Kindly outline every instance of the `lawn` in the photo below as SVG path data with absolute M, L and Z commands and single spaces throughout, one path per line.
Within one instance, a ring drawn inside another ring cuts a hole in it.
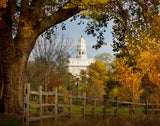
M 81 109 L 79 108 L 72 108 L 72 114 L 81 114 Z M 119 109 L 118 112 L 118 114 L 129 114 L 129 110 L 123 110 Z M 106 110 L 107 114 L 114 114 L 114 112 L 115 114 L 114 109 L 109 109 L 107 108 Z M 86 108 L 85 110 L 85 114 L 92 114 L 92 109 L 90 108 Z M 96 108 L 96 114 L 102 114 L 103 110 L 100 108 Z M 37 109 L 30 109 L 30 112 L 34 114 L 36 114 L 38 112 Z M 66 113 L 70 113 L 69 112 L 68 108 L 63 108 L 63 113 L 68 114 Z M 143 114 L 142 110 L 135 110 L 135 114 Z M 51 112 L 48 112 L 48 115 L 50 113 L 51 115 Z
M 10 120 L 0 120 L 0 126 L 22 126 L 23 125 L 21 120 L 16 121 Z
M 8 120 L 0 120 L 0 126 L 22 126 L 22 122 L 21 120 L 15 121 L 17 120 L 12 120 L 6 119 Z M 118 110 L 118 114 L 123 115 L 121 116 L 125 115 L 129 115 L 129 111 L 127 110 Z M 81 114 L 81 109 L 77 108 L 73 108 L 72 110 L 72 114 Z M 92 113 L 92 109 L 90 108 L 86 108 L 85 110 L 85 114 L 90 114 Z M 136 110 L 135 113 L 138 117 L 139 114 L 139 116 L 143 115 L 143 112 L 140 110 Z M 114 109 L 106 109 L 107 114 L 114 114 Z M 96 108 L 96 114 L 101 114 L 103 112 L 101 108 Z M 31 113 L 35 114 L 38 113 L 38 110 L 36 109 L 30 109 L 30 113 Z M 69 112 L 68 108 L 64 108 L 63 111 L 63 113 L 67 113 L 65 114 L 69 113 Z M 34 123 L 30 123 L 33 124 L 34 126 Z M 49 114 L 49 113 L 50 112 L 46 113 Z

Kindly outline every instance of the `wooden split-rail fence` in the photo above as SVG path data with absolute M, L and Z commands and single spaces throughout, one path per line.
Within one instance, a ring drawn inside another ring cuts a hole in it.
M 23 119 L 23 123 L 25 126 L 29 126 L 29 122 L 36 121 L 40 121 L 41 123 L 43 119 L 53 118 L 56 119 L 58 118 L 56 117 L 67 116 L 71 118 L 71 117 L 76 116 L 85 117 L 86 113 L 85 114 L 85 109 L 90 108 L 91 110 L 91 116 L 100 115 L 104 117 L 107 115 L 118 115 L 120 110 L 128 111 L 132 113 L 135 113 L 135 111 L 140 111 L 146 113 L 146 114 L 150 112 L 156 112 L 160 111 L 159 106 L 158 104 L 158 108 L 156 104 L 154 104 L 148 103 L 147 99 L 145 103 L 144 103 L 121 101 L 117 99 L 115 100 L 106 99 L 105 97 L 100 99 L 99 98 L 91 97 L 93 98 L 88 97 L 87 98 L 85 93 L 84 92 L 83 96 L 77 96 L 62 94 L 57 92 L 57 88 L 53 89 L 55 90 L 51 92 L 48 92 L 42 91 L 42 86 L 39 86 L 37 91 L 30 90 L 30 84 L 28 83 L 24 85 L 24 106 Z M 38 111 L 38 115 L 34 116 L 30 114 L 30 109 L 37 109 Z M 48 114 L 44 113 L 45 108 L 47 108 L 48 107 L 52 107 L 52 114 Z M 68 103 L 67 104 L 61 103 L 59 102 L 59 98 L 66 98 L 68 99 Z M 73 114 L 73 108 L 77 108 L 81 109 L 81 114 Z M 59 108 L 68 108 L 68 110 L 69 110 L 67 114 L 62 112 L 62 110 L 59 114 Z M 36 101 L 36 103 L 31 102 L 30 99 L 31 95 L 37 96 Z M 43 99 L 47 98 L 49 97 L 52 97 L 53 101 L 52 103 L 47 102 L 47 99 L 45 100 L 45 104 Z M 80 99 L 81 101 L 81 105 L 73 103 L 73 101 L 75 102 L 78 100 L 76 99 Z M 96 113 L 96 109 L 101 109 L 101 113 Z M 113 110 L 113 113 L 111 114 L 106 110 Z

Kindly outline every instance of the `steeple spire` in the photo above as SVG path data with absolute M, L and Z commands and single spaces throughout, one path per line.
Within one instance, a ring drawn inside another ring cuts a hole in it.
M 81 35 L 81 37 L 79 41 L 78 41 L 77 54 L 78 52 L 77 57 L 77 58 L 86 59 L 87 59 L 87 52 L 86 45 L 85 41 L 82 36 L 82 32 Z

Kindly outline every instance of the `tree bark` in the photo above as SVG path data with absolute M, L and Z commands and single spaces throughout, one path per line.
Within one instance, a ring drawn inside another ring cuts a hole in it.
M 15 113 L 22 114 L 23 110 L 23 85 L 25 81 L 24 78 L 24 73 L 26 66 L 28 58 L 33 48 L 35 43 L 38 36 L 39 35 L 35 33 L 30 36 L 24 36 L 23 30 L 23 26 L 19 28 L 18 32 L 19 31 L 21 30 L 21 34 L 17 34 L 17 35 L 14 40 L 12 37 L 12 23 L 9 17 L 7 16 L 5 10 L 3 16 L 4 17 L 0 21 L 0 92 L 0 113 Z
M 2 100 L 4 107 L 4 111 L 2 112 L 9 113 L 17 113 L 21 114 L 22 113 L 23 101 L 23 78 L 24 64 L 23 59 L 19 59 L 19 62 L 17 62 L 13 64 L 3 64 L 3 67 L 5 71 L 5 74 L 6 78 L 4 78 L 6 82 L 4 86 L 4 93 L 3 100 Z M 20 64 L 21 63 L 23 64 Z
M 10 113 L 22 113 L 23 103 L 23 91 L 24 73 L 25 68 L 28 58 L 29 54 L 23 52 L 23 54 L 20 54 L 14 46 L 10 46 L 8 45 L 14 42 L 8 42 L 10 41 L 14 41 L 11 39 L 6 39 L 4 35 L 3 37 L 0 38 L 4 42 L 3 46 L 1 43 L 0 48 L 1 59 L 0 66 L 1 66 L 0 73 L 1 77 L 0 79 L 1 85 L 1 89 L 0 89 L 2 92 L 0 102 L 1 106 L 1 112 Z
M 15 113 L 22 114 L 23 110 L 23 84 L 26 82 L 25 77 L 25 73 L 24 75 L 25 70 L 29 55 L 34 46 L 34 44 L 29 44 L 29 39 L 22 41 L 19 38 L 19 42 L 17 42 L 15 43 L 20 43 L 19 44 L 12 46 L 8 46 L 15 42 L 11 42 L 3 36 L 0 37 L 1 41 L 2 39 L 4 40 L 4 44 L 2 45 L 1 43 L 0 48 L 0 58 L 2 59 L 0 63 L 0 73 L 1 77 L 0 79 L 1 85 L 0 83 L 1 88 L 0 89 L 3 93 L 1 95 L 0 104 L 1 104 L 0 108 L 0 112 L 5 113 Z M 30 40 L 31 43 L 35 43 L 35 40 Z M 10 41 L 13 41 L 12 38 Z

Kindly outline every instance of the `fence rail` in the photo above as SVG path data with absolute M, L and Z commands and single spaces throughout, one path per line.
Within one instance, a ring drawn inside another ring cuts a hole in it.
M 110 109 L 114 110 L 114 114 L 118 114 L 118 111 L 121 110 L 126 110 L 132 112 L 134 112 L 134 110 L 139 110 L 143 111 L 147 114 L 150 111 L 160 111 L 159 106 L 158 104 L 158 108 L 152 108 L 152 107 L 157 105 L 155 104 L 148 103 L 148 101 L 145 103 L 135 102 L 121 101 L 117 99 L 116 100 L 112 100 L 103 98 L 100 99 L 96 98 L 92 98 L 86 97 L 86 95 L 84 92 L 83 96 L 74 96 L 66 94 L 57 93 L 57 88 L 55 88 L 53 92 L 46 92 L 42 91 L 42 86 L 40 86 L 38 87 L 38 91 L 34 91 L 30 90 L 30 84 L 28 83 L 24 85 L 24 107 L 23 118 L 23 122 L 25 126 L 29 126 L 29 122 L 36 121 L 40 120 L 41 121 L 44 119 L 50 118 L 54 118 L 57 119 L 57 117 L 66 116 L 71 117 L 76 116 L 85 117 L 85 109 L 89 108 L 91 109 L 91 113 L 94 117 L 97 113 L 96 112 L 96 108 L 98 108 L 102 110 L 102 112 L 100 115 L 104 116 L 103 117 L 107 114 L 106 109 Z M 38 109 L 38 117 L 31 117 L 30 115 L 29 108 Z M 41 108 L 45 108 L 48 107 L 52 107 L 52 110 L 50 110 L 54 113 L 47 115 L 48 114 L 43 114 L 43 109 Z M 36 98 L 37 101 L 36 104 L 30 103 L 30 97 L 31 95 L 35 95 L 39 98 Z M 60 103 L 58 103 L 58 98 L 68 98 L 68 104 Z M 74 115 L 72 112 L 72 109 L 75 108 L 81 109 L 81 113 L 79 114 Z M 60 108 L 68 108 L 68 113 L 59 113 L 58 110 Z M 81 105 L 77 105 L 73 104 L 73 100 L 76 99 L 80 99 L 81 101 Z M 54 102 L 50 103 L 47 103 L 46 101 L 48 101 L 47 99 L 49 96 L 52 97 L 52 101 L 54 98 Z M 108 106 L 107 103 L 111 103 L 115 105 L 112 106 Z M 128 109 L 127 107 L 120 107 L 120 105 L 128 105 Z M 45 103 L 43 103 L 43 97 L 46 97 Z M 87 103 L 88 101 L 92 101 L 91 104 L 88 105 Z M 137 106 L 139 107 L 134 107 Z

